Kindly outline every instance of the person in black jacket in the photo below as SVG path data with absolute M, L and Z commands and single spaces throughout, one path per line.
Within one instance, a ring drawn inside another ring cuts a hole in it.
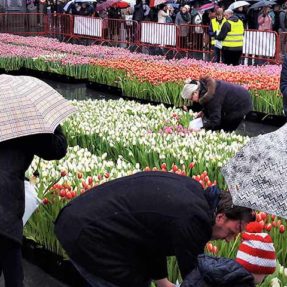
M 166 172 L 149 172 L 141 172 L 114 180 L 95 187 L 73 200 L 65 207 L 61 211 L 55 223 L 55 234 L 72 261 L 80 272 L 92 286 L 148 287 L 151 280 L 155 280 L 158 287 L 170 287 L 174 285 L 167 280 L 167 256 L 176 256 L 181 274 L 183 278 L 197 265 L 197 256 L 202 253 L 207 242 L 211 239 L 224 239 L 228 241 L 234 238 L 245 227 L 246 223 L 253 219 L 253 214 L 250 209 L 234 206 L 229 192 L 222 192 L 215 187 L 204 190 L 200 183 L 189 177 Z
M 24 183 L 25 173 L 33 159 L 34 154 L 46 160 L 59 159 L 66 155 L 67 145 L 66 139 L 61 130 L 59 125 L 53 134 L 40 134 L 22 137 L 0 142 L 0 229 L 0 276 L 3 271 L 6 287 L 23 287 L 23 277 L 21 247 L 23 234 L 23 225 L 22 218 L 24 213 L 25 203 Z
M 285 116 L 287 117 L 287 56 L 284 57 L 284 63 L 283 61 L 282 67 L 280 81 L 280 90 L 282 94 L 283 98 L 283 108 Z
M 134 6 L 134 10 L 132 20 L 140 22 L 144 20 L 144 14 L 143 1 L 141 0 L 136 0 L 136 4 Z
M 242 86 L 219 80 L 216 80 L 209 77 L 203 77 L 199 81 L 191 80 L 187 80 L 181 94 L 183 98 L 199 103 L 202 107 L 202 113 L 199 115 L 203 117 L 203 128 L 211 130 L 218 130 L 222 129 L 226 131 L 234 131 L 247 113 L 252 110 L 252 103 L 251 96 L 247 90 Z

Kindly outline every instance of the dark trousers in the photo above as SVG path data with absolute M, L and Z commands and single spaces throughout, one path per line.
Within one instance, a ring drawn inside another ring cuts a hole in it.
M 231 132 L 236 130 L 242 120 L 243 120 L 244 116 L 241 117 L 225 119 L 222 119 L 221 125 L 221 129 L 222 129 L 227 132 Z
M 221 49 L 218 48 L 214 46 L 213 48 L 214 52 L 214 57 L 213 62 L 218 63 L 220 63 L 221 55 Z
M 0 236 L 0 275 L 3 273 L 5 281 L 5 287 L 24 287 L 23 283 L 24 277 L 22 263 L 22 256 L 21 245 L 7 238 Z
M 222 51 L 223 57 L 223 63 L 228 65 L 232 65 L 236 66 L 240 64 L 240 58 L 242 54 L 242 50 L 238 51 L 231 50 L 227 50 L 223 49 Z

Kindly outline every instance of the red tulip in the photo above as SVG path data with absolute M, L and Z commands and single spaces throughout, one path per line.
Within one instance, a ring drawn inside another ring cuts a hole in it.
M 49 202 L 48 198 L 45 197 L 42 201 L 44 205 L 47 205 Z
M 61 177 L 65 177 L 67 175 L 67 171 L 66 170 L 62 170 L 64 171 L 61 171 Z
M 270 223 L 266 224 L 264 228 L 266 231 L 270 231 L 272 227 L 272 225 L 273 224 Z

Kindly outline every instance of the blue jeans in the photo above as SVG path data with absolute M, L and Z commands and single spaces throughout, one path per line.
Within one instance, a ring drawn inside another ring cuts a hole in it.
M 84 286 L 87 287 L 118 287 L 118 286 L 94 275 L 88 271 L 83 267 L 72 260 L 70 260 L 75 267 L 84 279 L 87 281 L 88 285 Z

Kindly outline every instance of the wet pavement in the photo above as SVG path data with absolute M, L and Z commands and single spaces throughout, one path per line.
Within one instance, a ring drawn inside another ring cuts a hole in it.
M 40 268 L 32 264 L 25 260 L 23 260 L 24 276 L 25 276 L 24 281 L 24 286 L 27 287 L 40 287 L 38 286 L 45 287 L 71 287 L 57 280 L 46 273 Z M 1 276 L 0 281 L 0 287 L 4 287 L 4 281 L 3 276 Z
M 85 83 L 81 83 L 77 82 L 73 83 L 73 81 L 69 82 L 70 83 L 61 82 L 54 80 L 43 78 L 40 79 L 44 81 L 51 86 L 67 99 L 83 100 L 92 99 L 119 99 L 119 96 L 116 95 L 112 93 L 109 90 L 105 90 L 99 91 L 95 89 L 100 87 L 100 85 L 99 85 L 95 88 L 91 88 Z

